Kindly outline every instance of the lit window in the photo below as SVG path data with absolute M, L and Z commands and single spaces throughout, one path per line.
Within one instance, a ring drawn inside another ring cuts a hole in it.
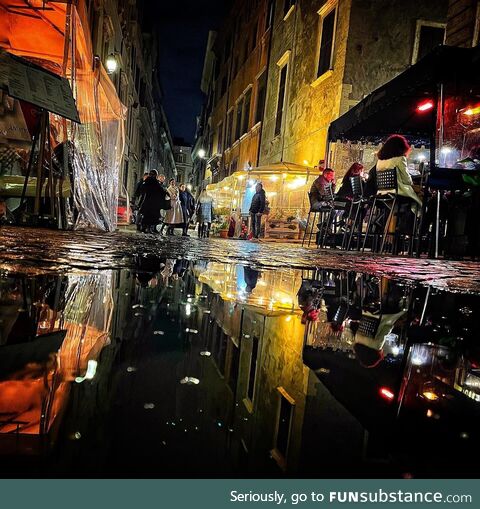
M 243 103 L 243 110 L 242 131 L 242 135 L 248 132 L 249 126 L 250 116 L 251 94 L 251 88 L 246 92 L 245 97 Z

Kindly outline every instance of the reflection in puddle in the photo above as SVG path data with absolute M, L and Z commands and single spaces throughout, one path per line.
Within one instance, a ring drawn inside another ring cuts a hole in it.
M 24 276 L 2 271 L 0 281 L 0 451 L 4 472 L 68 472 L 86 476 L 97 473 L 179 475 L 309 475 L 328 476 L 367 475 L 425 475 L 436 473 L 452 474 L 452 463 L 458 473 L 477 471 L 474 452 L 478 445 L 478 406 L 480 395 L 478 297 L 442 292 L 356 272 L 325 270 L 290 270 L 262 271 L 242 265 L 145 257 L 138 257 L 136 271 L 102 271 L 92 274 Z

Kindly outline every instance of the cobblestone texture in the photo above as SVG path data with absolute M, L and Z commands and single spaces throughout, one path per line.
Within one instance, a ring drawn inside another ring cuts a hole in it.
M 401 279 L 446 290 L 480 294 L 480 263 L 473 261 L 459 261 L 416 259 L 334 251 L 322 251 L 290 244 L 254 243 L 244 241 L 213 238 L 202 240 L 196 238 L 164 237 L 126 232 L 105 233 L 91 232 L 68 232 L 37 229 L 2 227 L 0 231 L 0 267 L 19 272 L 35 272 L 79 270 L 134 268 L 137 255 L 152 255 L 171 258 L 202 259 L 207 261 L 236 262 L 269 269 L 286 268 L 308 269 L 323 268 L 350 270 Z

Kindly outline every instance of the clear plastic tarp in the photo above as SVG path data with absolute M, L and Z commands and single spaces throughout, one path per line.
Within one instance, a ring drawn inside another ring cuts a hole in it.
M 10 0 L 0 0 L 0 47 L 60 75 L 66 76 L 70 81 L 82 124 L 75 124 L 50 114 L 52 149 L 63 145 L 68 148 L 68 161 L 75 213 L 70 217 L 73 228 L 94 228 L 110 232 L 117 227 L 118 179 L 123 153 L 125 108 L 121 103 L 114 87 L 101 62 L 94 58 L 84 0 L 79 0 L 75 6 L 65 3 L 49 2 L 46 9 L 44 0 L 31 0 L 26 8 L 13 8 Z

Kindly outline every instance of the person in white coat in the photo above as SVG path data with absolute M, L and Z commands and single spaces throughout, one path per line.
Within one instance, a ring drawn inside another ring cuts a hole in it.
M 378 160 L 376 164 L 376 170 L 377 174 L 390 169 L 396 169 L 397 179 L 398 195 L 412 200 L 421 206 L 422 202 L 413 188 L 413 184 L 412 179 L 408 171 L 407 157 L 411 150 L 411 148 L 406 138 L 400 135 L 391 135 L 385 142 L 379 151 L 377 155 Z
M 170 179 L 168 188 L 167 189 L 168 194 L 170 197 L 171 208 L 167 210 L 164 222 L 168 227 L 167 231 L 167 235 L 174 235 L 174 228 L 183 228 L 184 222 L 184 218 L 180 200 L 179 195 L 180 192 L 177 186 L 175 179 Z

